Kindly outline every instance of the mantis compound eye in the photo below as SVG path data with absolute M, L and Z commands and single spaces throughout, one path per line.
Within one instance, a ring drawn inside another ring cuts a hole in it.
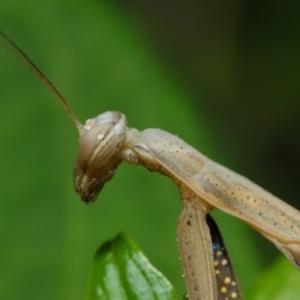
M 74 166 L 73 173 L 75 191 L 79 194 L 82 200 L 88 204 L 94 202 L 105 183 L 105 182 L 110 180 L 113 176 L 117 167 L 120 163 L 122 159 L 122 152 L 126 138 L 127 125 L 125 116 L 118 112 L 106 112 L 96 117 L 96 118 L 87 120 L 80 137 L 77 156 Z

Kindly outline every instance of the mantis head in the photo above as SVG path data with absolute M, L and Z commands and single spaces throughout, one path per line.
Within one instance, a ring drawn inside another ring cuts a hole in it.
M 96 118 L 87 120 L 80 133 L 77 157 L 74 166 L 73 175 L 75 191 L 79 194 L 82 200 L 87 204 L 94 202 L 105 183 L 111 179 L 115 173 L 117 167 L 122 160 L 122 151 L 125 145 L 127 128 L 126 119 L 124 115 L 118 112 L 106 112 L 96 117 Z
M 82 200 L 88 204 L 94 202 L 106 181 L 110 180 L 114 174 L 117 167 L 122 159 L 122 150 L 125 144 L 127 128 L 126 119 L 124 115 L 118 112 L 107 112 L 100 115 L 93 119 L 87 120 L 85 125 L 82 125 L 77 119 L 66 100 L 47 77 L 33 62 L 4 32 L 0 30 L 0 44 L 44 83 L 57 97 L 69 114 L 78 131 L 80 136 L 77 156 L 73 170 L 75 191 L 79 194 Z

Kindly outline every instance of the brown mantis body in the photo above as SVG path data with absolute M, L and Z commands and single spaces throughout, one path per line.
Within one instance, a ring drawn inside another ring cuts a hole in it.
M 239 218 L 254 228 L 273 243 L 298 269 L 300 265 L 300 212 L 290 206 L 242 176 L 212 161 L 176 136 L 158 129 L 148 129 L 141 132 L 132 128 L 128 128 L 125 116 L 118 112 L 106 112 L 93 119 L 87 120 L 84 126 L 79 123 L 64 99 L 48 79 L 31 61 L 4 33 L 0 33 L 6 42 L 5 47 L 11 52 L 48 85 L 61 101 L 74 121 L 80 136 L 77 156 L 73 172 L 75 189 L 85 203 L 93 203 L 106 182 L 112 178 L 119 164 L 123 161 L 144 166 L 151 171 L 156 171 L 171 178 L 180 190 L 183 202 L 183 211 L 178 222 L 178 235 L 179 247 L 185 275 L 189 299 L 243 299 L 240 294 L 232 267 L 228 259 L 224 245 L 215 251 L 214 245 L 222 242 L 213 240 L 219 236 L 210 220 L 206 218 L 209 212 L 216 208 L 220 209 Z M 220 272 L 229 276 L 218 277 Z M 219 256 L 224 259 L 218 261 Z M 223 285 L 220 278 L 225 281 Z M 220 264 L 219 270 L 216 265 Z

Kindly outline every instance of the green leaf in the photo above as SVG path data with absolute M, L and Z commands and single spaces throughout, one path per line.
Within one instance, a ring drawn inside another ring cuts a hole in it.
M 141 300 L 163 300 L 178 299 L 179 297 L 170 283 L 160 272 L 153 267 L 141 251 L 127 235 L 123 234 L 119 234 L 113 239 L 103 244 L 97 252 L 91 267 L 88 282 L 87 300 L 107 300 L 111 299 L 118 300 L 128 299 L 132 300 L 136 299 Z

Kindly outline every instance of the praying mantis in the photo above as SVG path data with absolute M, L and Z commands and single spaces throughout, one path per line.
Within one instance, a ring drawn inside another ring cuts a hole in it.
M 220 234 L 213 220 L 208 216 L 213 209 L 219 209 L 240 219 L 250 225 L 276 246 L 296 267 L 300 270 L 300 212 L 242 176 L 211 160 L 173 134 L 157 129 L 147 129 L 141 132 L 133 128 L 127 127 L 126 117 L 120 112 L 106 112 L 92 119 L 87 120 L 83 126 L 76 118 L 67 102 L 51 82 L 15 43 L 0 30 L 4 42 L 3 46 L 25 65 L 46 84 L 59 99 L 71 117 L 79 133 L 79 141 L 77 157 L 73 169 L 73 174 L 75 191 L 85 203 L 89 204 L 95 201 L 106 182 L 112 179 L 118 167 L 122 161 L 146 167 L 150 171 L 155 171 L 172 179 L 180 191 L 183 205 L 183 209 L 178 221 L 178 242 L 188 293 L 189 300 L 207 299 L 211 300 L 234 299 L 242 299 L 234 272 Z

